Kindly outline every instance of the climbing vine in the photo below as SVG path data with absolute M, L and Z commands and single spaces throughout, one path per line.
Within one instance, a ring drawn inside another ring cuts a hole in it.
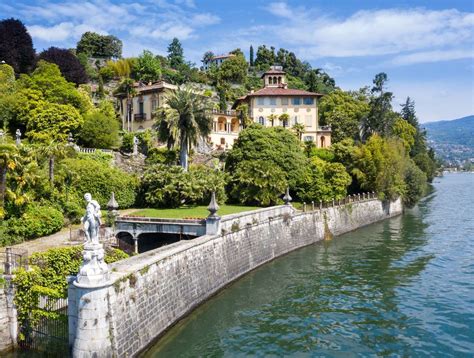
M 20 269 L 15 272 L 14 282 L 16 289 L 14 301 L 17 307 L 18 320 L 21 325 L 35 326 L 42 318 L 59 319 L 66 319 L 65 315 L 52 310 L 50 306 L 58 299 L 67 298 L 67 276 L 76 275 L 82 262 L 82 246 L 71 246 L 73 247 L 51 249 L 45 252 L 33 254 L 29 259 L 30 270 Z M 105 260 L 108 264 L 128 257 L 128 255 L 122 251 L 115 249 L 107 249 Z M 40 307 L 40 296 L 48 297 L 45 307 Z M 25 339 L 21 335 L 19 339 Z

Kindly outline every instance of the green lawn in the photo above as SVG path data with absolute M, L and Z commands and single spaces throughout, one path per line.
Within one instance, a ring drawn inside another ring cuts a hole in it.
M 173 218 L 177 219 L 186 218 L 204 218 L 208 216 L 207 206 L 187 206 L 174 209 L 136 209 L 138 210 L 129 214 L 131 216 L 153 217 L 162 218 Z M 260 207 L 248 206 L 226 205 L 221 205 L 217 213 L 220 216 L 232 214 L 247 211 L 253 210 L 260 209 Z

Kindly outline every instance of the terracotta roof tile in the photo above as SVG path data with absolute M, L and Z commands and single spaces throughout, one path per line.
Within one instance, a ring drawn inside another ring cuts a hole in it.
M 295 89 L 290 89 L 279 87 L 265 87 L 253 93 L 247 94 L 247 97 L 258 96 L 315 96 L 322 97 L 323 95 L 319 93 L 316 93 L 303 90 Z

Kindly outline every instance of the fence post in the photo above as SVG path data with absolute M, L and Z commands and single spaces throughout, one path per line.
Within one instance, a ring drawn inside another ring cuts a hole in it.
M 12 273 L 12 248 L 10 247 L 6 247 L 6 257 L 4 270 L 6 275 L 11 275 Z
M 306 212 L 306 202 L 303 202 L 303 212 Z
M 312 211 L 316 210 L 315 209 L 315 205 L 314 201 L 311 202 L 312 206 Z
M 319 207 L 321 211 L 322 209 L 322 202 L 320 199 L 320 206 Z

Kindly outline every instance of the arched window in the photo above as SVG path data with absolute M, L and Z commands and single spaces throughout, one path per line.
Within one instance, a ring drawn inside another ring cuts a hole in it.
M 259 124 L 264 125 L 265 125 L 265 118 L 262 116 L 260 116 L 259 119 Z
M 321 148 L 325 148 L 326 147 L 325 142 L 325 138 L 326 137 L 322 136 L 320 138 L 320 146 Z
M 272 77 L 268 77 L 268 84 L 272 84 Z
M 281 76 L 279 76 L 278 79 L 278 84 L 281 84 Z
M 273 83 L 276 84 L 277 84 L 277 77 L 275 77 L 277 76 L 273 77 Z

